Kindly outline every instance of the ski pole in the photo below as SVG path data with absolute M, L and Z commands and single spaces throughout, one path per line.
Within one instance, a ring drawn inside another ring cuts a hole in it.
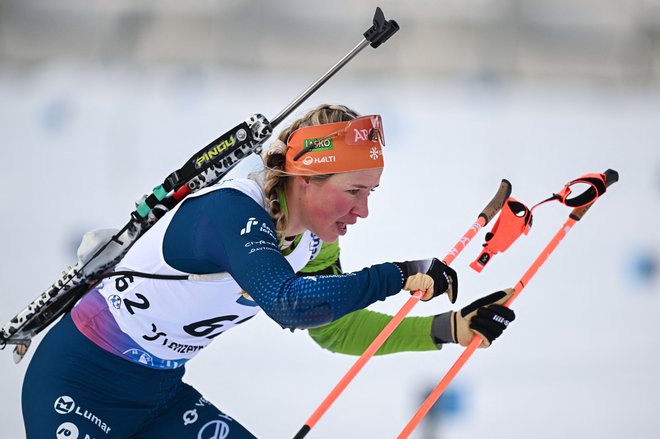
M 399 435 L 398 439 L 408 438 L 413 431 L 426 414 L 432 407 L 456 375 L 479 346 L 483 340 L 476 332 L 472 339 L 461 355 L 434 389 Z M 538 256 L 515 286 L 512 296 L 503 306 L 510 307 L 511 303 L 515 300 L 531 279 L 570 230 L 576 222 L 580 220 L 588 210 L 595 202 L 597 198 L 591 203 L 581 207 L 574 208 L 566 221 Z M 618 181 L 618 173 L 613 170 L 609 169 L 604 173 L 605 179 L 605 183 L 607 187 Z
M 416 291 L 376 337 L 354 364 L 318 407 L 294 437 L 294 439 L 301 439 L 305 437 L 367 362 L 382 345 L 410 311 L 419 301 L 423 295 L 423 291 Z M 479 215 L 477 220 L 459 240 L 444 258 L 442 262 L 449 266 L 472 239 L 499 211 L 511 192 L 511 183 L 504 178 L 496 194 Z

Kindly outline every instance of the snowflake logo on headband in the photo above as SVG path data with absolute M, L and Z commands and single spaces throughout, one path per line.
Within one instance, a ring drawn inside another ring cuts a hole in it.
M 378 148 L 374 147 L 372 147 L 370 153 L 370 158 L 374 160 L 377 160 L 378 158 L 382 153 L 382 151 L 379 151 Z

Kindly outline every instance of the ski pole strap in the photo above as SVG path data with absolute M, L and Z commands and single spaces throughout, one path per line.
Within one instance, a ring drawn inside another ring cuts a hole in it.
M 619 180 L 619 175 L 617 171 L 610 169 L 601 174 L 596 174 L 603 178 L 604 183 L 604 187 L 601 193 L 595 198 L 597 198 L 605 192 L 606 188 L 615 183 Z M 575 207 L 570 214 L 569 217 L 577 221 L 581 220 L 582 217 L 594 203 L 595 199 L 585 205 L 579 207 Z
M 563 189 L 554 195 L 561 202 L 567 206 L 575 208 L 584 206 L 591 203 L 606 192 L 605 174 L 590 173 L 592 174 L 587 174 L 566 184 Z M 580 194 L 573 194 L 572 187 L 578 184 L 586 184 L 587 188 Z
M 605 173 L 589 173 L 567 183 L 561 190 L 550 197 L 536 204 L 530 209 L 515 199 L 509 198 L 505 204 L 492 230 L 486 234 L 484 248 L 480 254 L 469 266 L 479 273 L 495 254 L 503 252 L 511 246 L 523 233 L 527 235 L 532 225 L 533 216 L 532 211 L 541 205 L 553 201 L 558 201 L 567 206 L 575 208 L 570 216 L 580 218 L 585 211 L 595 200 L 605 193 L 607 186 L 618 179 L 618 172 L 608 169 Z
M 373 20 L 373 26 L 363 33 L 364 38 L 370 42 L 371 47 L 376 48 L 383 43 L 399 30 L 399 24 L 394 20 L 386 20 L 380 7 L 377 6 Z
M 585 175 L 566 184 L 559 192 L 555 193 L 549 198 L 538 203 L 532 207 L 532 210 L 545 203 L 556 200 L 569 207 L 577 208 L 591 204 L 599 197 L 605 193 L 607 186 L 605 173 L 591 173 Z M 605 172 L 617 172 L 609 170 Z M 580 191 L 575 194 L 574 191 Z
M 532 225 L 532 217 L 531 210 L 522 203 L 510 196 L 502 207 L 500 214 L 491 231 L 487 233 L 485 237 L 486 243 L 482 244 L 484 248 L 480 254 L 469 266 L 479 273 L 496 253 L 503 252 L 511 246 L 523 233 L 527 235 Z

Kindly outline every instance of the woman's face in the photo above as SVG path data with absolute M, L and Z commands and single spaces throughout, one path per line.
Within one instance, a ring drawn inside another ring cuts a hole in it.
M 302 177 L 296 177 L 298 183 L 302 185 L 298 204 L 300 211 L 299 218 L 303 226 L 317 235 L 325 242 L 335 242 L 338 237 L 346 234 L 348 225 L 355 224 L 358 218 L 366 218 L 369 212 L 368 207 L 368 198 L 371 191 L 379 185 L 382 169 L 372 169 L 368 170 L 357 171 L 335 174 L 326 179 L 306 179 Z

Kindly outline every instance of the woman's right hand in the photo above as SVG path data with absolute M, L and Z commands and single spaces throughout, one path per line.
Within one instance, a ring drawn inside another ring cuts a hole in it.
M 413 292 L 420 290 L 424 291 L 421 301 L 427 301 L 442 294 L 447 294 L 451 303 L 455 303 L 458 295 L 458 279 L 456 271 L 436 258 L 419 260 L 399 262 L 393 262 L 401 270 L 404 280 L 403 289 Z

